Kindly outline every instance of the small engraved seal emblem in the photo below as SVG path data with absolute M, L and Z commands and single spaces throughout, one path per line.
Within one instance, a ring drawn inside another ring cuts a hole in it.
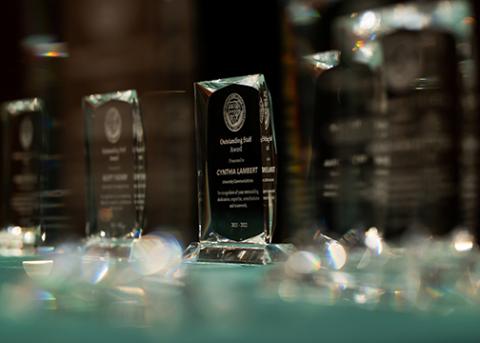
M 114 144 L 118 142 L 120 138 L 122 129 L 122 121 L 121 116 L 117 108 L 113 107 L 109 109 L 106 114 L 104 124 L 105 135 L 107 139 L 110 143 Z
M 237 93 L 231 93 L 226 99 L 224 104 L 223 109 L 224 120 L 227 127 L 230 131 L 235 132 L 239 131 L 243 126 L 245 122 L 246 116 L 246 110 L 245 103 L 242 97 Z
M 21 121 L 20 126 L 20 137 L 19 137 L 21 145 L 24 150 L 28 150 L 31 146 L 33 141 L 33 137 L 34 131 L 33 124 L 30 118 L 26 117 Z

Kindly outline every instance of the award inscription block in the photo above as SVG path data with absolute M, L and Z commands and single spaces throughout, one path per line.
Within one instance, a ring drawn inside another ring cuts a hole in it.
M 275 223 L 277 173 L 276 166 L 276 149 L 272 113 L 271 98 L 263 74 L 195 83 L 197 146 L 199 225 L 199 243 L 191 245 L 187 252 L 187 258 L 195 259 L 199 261 L 211 261 L 266 264 L 277 258 L 276 253 L 281 247 L 270 244 Z
M 43 168 L 42 159 L 47 160 L 43 153 L 45 147 L 44 110 L 44 103 L 39 98 L 33 98 L 4 103 L 1 110 L 2 138 L 2 206 L 3 230 L 0 242 L 1 248 L 24 248 L 37 245 L 45 238 L 42 222 L 41 194 L 44 189 L 42 174 Z
M 143 124 L 136 91 L 129 90 L 105 94 L 86 96 L 83 101 L 83 106 L 86 123 L 87 179 L 87 203 L 88 210 L 87 233 L 89 237 L 87 248 L 92 247 L 113 250 L 129 247 L 133 238 L 137 238 L 141 235 L 144 217 L 146 176 L 145 169 L 145 144 Z

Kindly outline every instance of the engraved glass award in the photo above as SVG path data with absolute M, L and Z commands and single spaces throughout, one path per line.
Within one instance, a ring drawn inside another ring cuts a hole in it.
M 193 243 L 186 253 L 187 258 L 203 262 L 228 262 L 262 264 L 269 263 L 284 255 L 289 246 L 270 244 L 275 224 L 276 196 L 276 149 L 272 113 L 271 98 L 263 75 L 252 75 L 248 76 L 195 83 L 197 150 L 198 202 L 199 210 L 199 243 Z
M 86 246 L 87 252 L 110 254 L 119 257 L 128 257 L 132 241 L 141 235 L 144 217 L 146 176 L 145 169 L 145 143 L 142 119 L 137 97 L 136 91 L 132 90 L 104 94 L 90 95 L 83 98 L 83 106 L 86 123 L 87 196 L 88 217 L 86 230 L 88 238 Z
M 313 150 L 317 162 L 312 164 L 316 170 L 319 221 L 329 231 L 340 236 L 351 230 L 377 228 L 386 238 L 395 240 L 404 235 L 421 232 L 443 236 L 460 227 L 474 228 L 477 224 L 475 186 L 471 176 L 478 173 L 471 148 L 475 145 L 477 120 L 464 101 L 470 85 L 463 77 L 467 72 L 471 53 L 461 47 L 471 45 L 468 30 L 460 32 L 452 18 L 469 15 L 469 7 L 457 1 L 440 13 L 435 2 L 409 4 L 409 12 L 397 17 L 398 6 L 381 7 L 336 18 L 332 25 L 333 44 L 341 49 L 339 65 L 323 73 L 317 78 Z M 419 17 L 425 18 L 425 25 L 417 26 Z
M 40 99 L 34 98 L 3 103 L 1 116 L 2 136 L 2 231 L 0 235 L 0 250 L 8 254 L 15 250 L 20 253 L 41 243 L 45 236 L 43 230 L 41 211 L 41 195 L 44 179 L 42 175 L 43 165 L 42 161 L 45 144 L 44 115 L 44 104 Z

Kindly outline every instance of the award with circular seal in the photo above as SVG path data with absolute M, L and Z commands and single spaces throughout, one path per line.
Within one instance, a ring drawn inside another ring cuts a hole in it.
M 48 184 L 44 181 L 48 178 L 46 165 L 51 163 L 50 156 L 46 151 L 48 143 L 48 130 L 44 124 L 47 120 L 44 102 L 38 98 L 32 98 L 7 102 L 1 105 L 1 127 L 2 157 L 1 164 L 2 186 L 1 215 L 2 219 L 0 235 L 0 254 L 18 253 L 31 254 L 34 247 L 43 244 L 46 236 L 45 213 L 41 212 L 47 207 L 45 195 L 49 193 Z
M 146 182 L 145 161 L 146 157 L 142 118 L 138 102 L 136 90 L 128 90 L 104 94 L 97 94 L 84 97 L 83 102 L 83 108 L 86 122 L 87 174 L 87 205 L 88 211 L 86 252 L 94 254 L 107 254 L 119 257 L 129 257 L 132 241 L 141 235 L 144 217 Z
M 271 99 L 263 74 L 253 75 L 195 83 L 195 116 L 196 122 L 199 228 L 199 242 L 192 243 L 186 252 L 186 260 L 202 262 L 225 262 L 255 264 L 266 264 L 285 258 L 292 246 L 286 245 L 271 244 L 275 224 L 277 172 L 276 167 L 276 149 L 273 122 Z

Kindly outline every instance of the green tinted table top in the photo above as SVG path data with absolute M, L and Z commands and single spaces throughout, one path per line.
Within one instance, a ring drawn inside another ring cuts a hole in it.
M 478 342 L 480 338 L 480 311 L 474 307 L 447 314 L 417 312 L 411 313 L 365 309 L 352 306 L 311 304 L 303 301 L 286 301 L 278 297 L 265 297 L 256 292 L 264 275 L 272 267 L 204 265 L 190 265 L 188 269 L 189 284 L 185 293 L 194 293 L 191 298 L 187 298 L 188 306 L 180 315 L 170 314 L 172 303 L 157 304 L 157 310 L 165 309 L 166 317 L 148 325 L 127 325 L 119 319 L 105 317 L 101 310 L 83 313 L 38 309 L 20 315 L 6 312 L 4 307 L 0 306 L 0 342 L 154 342 L 262 342 Z M 26 277 L 21 267 L 22 258 L 2 258 L 0 262 L 0 292 L 7 287 L 21 283 Z M 117 316 L 128 316 L 132 314 L 119 312 Z
M 28 256 L 26 257 L 0 257 L 0 283 L 14 279 L 25 277 L 25 273 L 22 265 L 23 261 L 35 260 L 40 257 Z

